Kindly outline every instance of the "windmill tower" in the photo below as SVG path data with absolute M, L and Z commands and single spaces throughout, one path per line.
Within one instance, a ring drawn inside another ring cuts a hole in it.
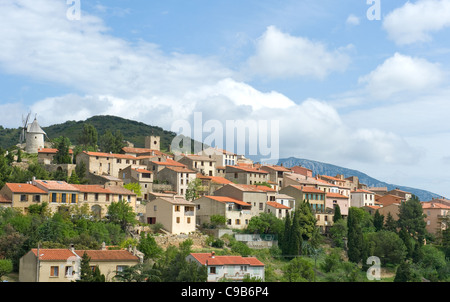
M 34 120 L 31 124 L 28 125 L 29 113 L 24 123 L 24 126 L 21 133 L 24 135 L 26 143 L 25 151 L 28 153 L 36 154 L 40 148 L 44 148 L 44 137 L 46 134 L 39 125 L 35 116 Z M 21 138 L 22 140 L 22 134 Z

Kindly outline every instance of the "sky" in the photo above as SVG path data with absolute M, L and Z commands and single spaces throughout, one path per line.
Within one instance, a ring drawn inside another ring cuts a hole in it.
M 450 124 L 448 120 L 450 109 L 450 38 L 450 0 L 283 0 L 226 0 L 155 1 L 133 0 L 1 0 L 0 8 L 0 125 L 6 128 L 20 128 L 24 114 L 31 112 L 43 127 L 71 120 L 84 120 L 95 115 L 115 115 L 178 132 L 189 131 L 176 127 L 184 122 L 191 125 L 191 132 L 204 141 L 215 138 L 218 146 L 233 134 L 227 130 L 227 122 L 244 121 L 256 126 L 257 135 L 248 134 L 250 145 L 256 147 L 256 153 L 274 158 L 296 157 L 320 161 L 358 170 L 385 182 L 423 189 L 450 198 Z

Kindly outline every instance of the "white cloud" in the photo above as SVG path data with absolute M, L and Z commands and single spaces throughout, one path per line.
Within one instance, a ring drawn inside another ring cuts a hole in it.
M 359 83 L 364 84 L 371 95 L 380 98 L 387 98 L 399 93 L 414 93 L 428 91 L 438 86 L 443 80 L 445 75 L 438 64 L 432 63 L 424 59 L 403 55 L 396 52 L 393 56 L 387 59 L 372 72 L 359 78 Z
M 266 31 L 257 42 L 255 55 L 249 58 L 247 65 L 249 73 L 271 78 L 284 78 L 310 76 L 321 79 L 333 72 L 340 71 L 344 71 L 349 65 L 351 60 L 349 56 L 346 52 L 351 46 L 345 48 L 329 51 L 324 43 L 312 41 L 303 37 L 295 37 L 281 31 L 274 26 L 269 26 Z
M 71 21 L 66 18 L 67 7 L 60 1 L 24 1 L 0 2 L 0 40 L 4 41 L 0 55 L 0 68 L 6 72 L 62 85 L 74 89 L 73 93 L 60 96 L 50 96 L 35 102 L 31 107 L 43 126 L 70 120 L 81 120 L 97 114 L 110 114 L 140 121 L 170 130 L 173 122 L 180 119 L 190 120 L 194 112 L 203 112 L 205 119 L 214 119 L 223 123 L 227 120 L 278 120 L 280 124 L 280 142 L 284 155 L 301 156 L 331 161 L 339 158 L 377 162 L 408 161 L 411 148 L 399 137 L 391 133 L 374 129 L 355 129 L 343 121 L 336 110 L 327 103 L 312 99 L 297 104 L 282 94 L 275 91 L 263 92 L 233 78 L 234 73 L 213 59 L 184 54 L 166 54 L 153 44 L 145 42 L 133 44 L 111 35 L 102 20 L 83 12 L 79 21 Z M 258 43 L 257 54 L 248 61 L 253 72 L 273 77 L 296 76 L 310 76 L 322 78 L 333 72 L 345 70 L 351 60 L 343 49 L 329 51 L 324 44 L 282 33 L 274 27 L 269 27 Z M 383 82 L 376 75 L 371 76 L 371 83 Z
M 389 38 L 391 39 L 400 45 L 410 44 L 418 42 L 428 42 L 432 39 L 431 34 L 450 26 L 450 0 L 421 0 L 414 3 L 407 2 L 401 7 L 391 12 L 384 18 L 383 25 L 384 29 L 388 32 Z
M 352 14 L 350 14 L 346 20 L 346 24 L 349 25 L 359 25 L 360 23 L 360 19 L 356 16 Z

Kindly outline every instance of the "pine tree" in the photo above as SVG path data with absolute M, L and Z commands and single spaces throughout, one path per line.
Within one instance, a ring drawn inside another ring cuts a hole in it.
M 334 212 L 333 221 L 334 223 L 338 221 L 340 219 L 342 219 L 341 210 L 340 211 L 340 206 L 336 204 L 334 208 Z
M 378 210 L 377 210 L 374 215 L 374 221 L 373 223 L 376 230 L 376 231 L 380 231 L 383 230 L 384 226 L 384 215 L 381 215 Z

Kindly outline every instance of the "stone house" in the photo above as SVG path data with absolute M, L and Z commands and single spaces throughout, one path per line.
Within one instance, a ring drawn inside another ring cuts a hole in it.
M 148 200 L 148 193 L 152 191 L 153 179 L 153 172 L 149 170 L 145 169 L 133 168 L 130 166 L 126 168 L 119 171 L 119 175 L 121 178 L 124 184 L 134 183 L 138 183 L 141 189 L 142 195 L 141 197 L 145 200 Z
M 285 173 L 289 173 L 292 171 L 291 170 L 285 167 L 276 165 L 263 165 L 262 167 L 261 165 L 261 170 L 267 171 L 269 173 L 268 175 L 268 179 L 276 184 L 280 187 L 284 186 L 283 178 L 284 180 L 283 174 Z
M 190 169 L 194 170 L 203 175 L 210 176 L 215 176 L 216 172 L 216 161 L 209 156 L 195 155 L 184 155 L 177 161 L 185 165 Z
M 189 183 L 195 180 L 197 172 L 193 170 L 189 169 L 185 166 L 180 167 L 178 166 L 166 166 L 165 168 L 158 172 L 157 177 L 158 182 L 162 181 L 166 181 L 172 186 L 174 191 L 179 195 L 184 196 L 188 187 Z
M 338 205 L 340 209 L 341 215 L 345 217 L 346 216 L 348 215 L 348 211 L 350 206 L 350 201 L 349 197 L 338 193 L 334 193 L 332 192 L 330 193 L 326 193 L 326 199 L 325 206 L 328 208 L 334 209 L 336 205 Z
M 353 207 L 374 206 L 376 201 L 375 199 L 375 195 L 373 192 L 366 190 L 362 189 L 358 189 L 358 190 L 351 191 L 350 198 L 350 206 Z
M 58 150 L 59 149 L 53 148 L 41 148 L 39 149 L 38 150 L 38 162 L 42 164 L 47 165 L 53 164 L 54 156 L 57 154 Z M 73 150 L 71 149 L 69 149 L 69 154 L 71 157 L 72 163 L 73 161 Z
M 426 216 L 425 220 L 426 222 L 426 228 L 428 232 L 436 235 L 440 233 L 440 232 L 449 228 L 448 222 L 450 221 L 450 206 L 442 203 L 434 202 L 421 202 L 423 212 Z
M 34 204 L 39 204 L 43 202 L 48 202 L 48 193 L 44 190 L 33 185 L 28 183 L 6 183 L 0 191 L 0 196 L 3 200 L 2 205 L 5 207 L 10 207 L 20 209 L 22 213 L 27 213 L 28 207 Z
M 145 217 L 145 222 L 151 225 L 158 223 L 161 223 L 166 231 L 173 234 L 180 234 L 182 233 L 187 234 L 195 231 L 196 229 L 195 225 L 196 221 L 196 207 L 195 203 L 185 200 L 183 197 L 174 195 L 173 197 L 164 197 L 160 196 L 150 201 L 146 204 Z
M 204 223 L 209 223 L 211 215 L 220 215 L 225 217 L 227 227 L 233 229 L 245 229 L 253 215 L 251 211 L 251 205 L 241 200 L 225 196 L 204 196 L 193 201 L 196 205 L 197 209 L 196 216 L 196 224 L 201 225 Z
M 233 166 L 237 164 L 237 156 L 235 153 L 222 149 L 215 147 L 210 147 L 205 149 L 198 153 L 198 155 L 202 155 L 207 156 L 211 158 L 215 161 L 215 165 L 217 166 L 224 167 L 228 165 Z
M 228 184 L 217 190 L 214 193 L 215 196 L 225 196 L 240 200 L 251 205 L 251 211 L 253 216 L 257 216 L 261 213 L 265 212 L 266 208 L 266 203 L 268 199 L 266 190 L 258 189 L 265 186 L 253 186 L 249 185 L 237 184 L 231 183 L 233 184 Z
M 209 253 L 192 253 L 187 256 L 186 260 L 195 262 L 199 265 L 207 267 L 207 282 L 217 282 L 222 280 L 241 281 L 247 276 L 251 278 L 256 278 L 264 281 L 265 274 L 264 271 L 265 265 L 255 257 L 229 256 L 230 255 L 216 256 L 214 252 Z
M 143 260 L 134 252 L 123 250 L 109 250 L 105 249 L 99 250 L 76 250 L 71 248 L 67 249 L 32 249 L 20 259 L 19 268 L 19 282 L 72 282 L 80 279 L 80 265 L 84 252 L 90 257 L 90 265 L 92 269 L 98 268 L 101 274 L 105 275 L 106 281 L 109 282 L 114 281 L 114 276 L 125 268 L 139 264 Z
M 254 184 L 266 182 L 269 180 L 269 172 L 250 166 L 226 166 L 225 177 L 226 178 L 234 183 L 251 185 Z

